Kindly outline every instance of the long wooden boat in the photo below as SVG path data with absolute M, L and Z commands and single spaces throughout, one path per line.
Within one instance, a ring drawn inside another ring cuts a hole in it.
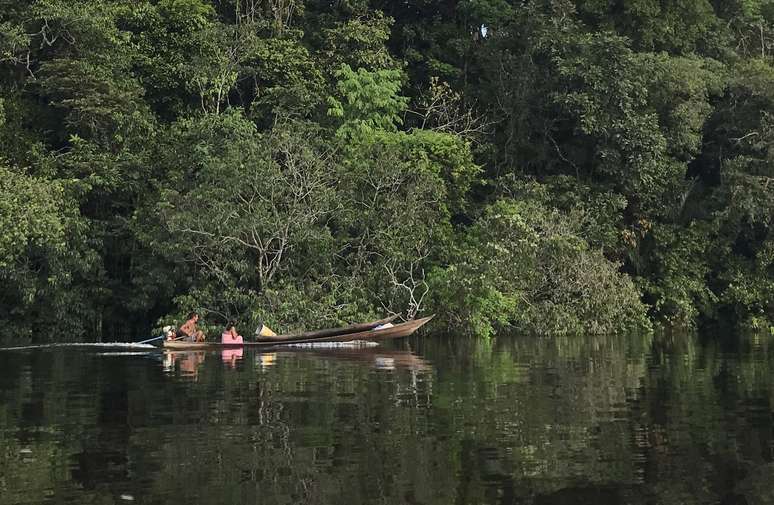
M 247 347 L 271 348 L 285 346 L 291 344 L 305 344 L 323 342 L 368 341 L 377 341 L 401 338 L 410 335 L 433 318 L 433 316 L 409 321 L 384 328 L 376 329 L 371 329 L 349 333 L 309 337 L 303 334 L 299 336 L 282 340 L 275 339 L 268 341 L 249 341 L 238 344 L 215 342 L 164 341 L 163 346 L 168 349 L 185 350 L 202 350 Z
M 272 342 L 303 338 L 314 338 L 348 334 L 372 329 L 378 326 L 390 323 L 400 315 L 396 314 L 385 318 L 365 323 L 359 323 L 344 327 L 317 330 L 279 335 L 272 337 L 262 337 L 255 340 L 258 342 Z

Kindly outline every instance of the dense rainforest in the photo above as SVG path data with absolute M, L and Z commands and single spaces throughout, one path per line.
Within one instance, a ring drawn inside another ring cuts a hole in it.
M 246 327 L 262 319 L 278 330 L 326 326 L 398 311 L 407 316 L 436 312 L 438 326 L 482 336 L 508 331 L 550 335 L 645 330 L 658 326 L 690 328 L 715 323 L 766 329 L 774 319 L 774 129 L 774 0 L 0 0 L 0 320 L 5 341 L 20 342 L 67 338 L 133 339 L 197 309 L 212 326 L 233 318 Z

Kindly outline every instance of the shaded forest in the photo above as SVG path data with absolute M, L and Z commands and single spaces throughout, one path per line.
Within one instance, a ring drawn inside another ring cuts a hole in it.
M 504 331 L 557 335 L 618 333 L 661 326 L 688 328 L 719 323 L 752 329 L 769 328 L 774 320 L 774 187 L 769 188 L 774 172 L 774 0 L 410 0 L 399 2 L 373 0 L 0 0 L 0 318 L 4 340 L 18 342 L 68 338 L 132 339 L 196 309 L 212 325 L 234 318 L 247 327 L 262 319 L 279 330 L 328 326 L 395 311 L 408 315 L 436 312 L 439 326 L 484 337 Z

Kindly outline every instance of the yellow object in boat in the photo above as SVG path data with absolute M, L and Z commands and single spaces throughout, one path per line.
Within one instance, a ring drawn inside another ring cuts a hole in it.
M 277 335 L 276 333 L 267 326 L 262 324 L 258 332 L 257 331 L 258 336 L 265 337 L 276 337 Z

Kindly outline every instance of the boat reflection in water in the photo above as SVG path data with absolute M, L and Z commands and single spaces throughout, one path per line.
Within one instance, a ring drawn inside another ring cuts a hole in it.
M 387 370 L 406 369 L 414 371 L 428 371 L 432 369 L 431 364 L 410 351 L 385 349 L 377 347 L 369 348 L 341 349 L 305 349 L 293 352 L 283 353 L 288 355 L 302 352 L 307 355 L 330 359 L 357 362 L 368 364 L 377 369 Z
M 202 351 L 170 352 L 166 350 L 162 362 L 164 371 L 168 373 L 173 373 L 177 370 L 181 376 L 191 378 L 196 381 L 198 378 L 199 369 L 206 359 L 206 352 Z
M 255 364 L 261 368 L 262 370 L 272 366 L 275 364 L 277 356 L 277 352 L 272 352 L 270 353 L 260 353 L 256 354 L 255 359 Z
M 240 348 L 206 351 L 178 351 L 164 350 L 162 365 L 165 372 L 189 379 L 198 380 L 201 367 L 207 362 L 212 363 L 211 359 L 217 360 L 218 355 L 223 365 L 230 369 L 236 369 L 238 364 L 246 359 L 253 363 L 257 370 L 265 371 L 277 365 L 278 362 L 304 357 L 336 361 L 356 362 L 380 370 L 390 370 L 405 369 L 413 371 L 428 371 L 432 369 L 430 364 L 410 351 L 385 349 L 378 347 L 361 347 L 352 349 L 338 348 L 321 349 L 309 348 L 287 349 L 280 352 L 254 352 Z
M 234 348 L 230 349 L 224 349 L 221 354 L 222 359 L 223 363 L 224 363 L 231 367 L 232 369 L 236 367 L 236 363 L 243 358 L 243 348 Z

